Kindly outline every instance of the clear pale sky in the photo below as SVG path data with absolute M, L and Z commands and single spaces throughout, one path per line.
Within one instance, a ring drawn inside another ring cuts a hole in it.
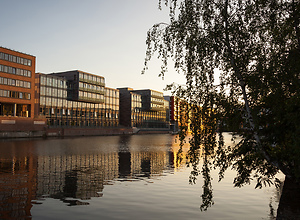
M 176 73 L 171 67 L 164 80 L 158 77 L 160 70 L 160 63 L 155 56 L 150 63 L 149 68 L 145 75 L 140 75 L 143 68 L 146 46 L 145 42 L 147 31 L 153 24 L 160 22 L 168 22 L 168 8 L 163 8 L 162 12 L 158 8 L 158 0 L 34 0 L 0 0 L 1 13 L 0 18 L 1 36 L 0 45 L 4 47 L 36 56 L 36 72 L 48 73 L 72 70 L 79 70 L 106 77 L 106 86 L 114 88 L 123 87 L 131 87 L 135 89 L 143 89 L 147 88 L 157 90 L 162 92 L 166 85 L 175 82 L 181 84 L 185 83 L 184 76 Z M 163 93 L 170 94 L 168 91 Z

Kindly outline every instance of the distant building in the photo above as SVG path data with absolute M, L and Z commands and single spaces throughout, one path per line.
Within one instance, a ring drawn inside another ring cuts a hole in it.
M 155 91 L 150 89 L 140 90 L 134 90 L 131 88 L 118 88 L 120 92 L 120 124 L 127 127 L 148 128 L 169 129 L 169 122 L 167 116 L 169 110 L 166 109 L 165 101 L 163 97 L 163 93 Z

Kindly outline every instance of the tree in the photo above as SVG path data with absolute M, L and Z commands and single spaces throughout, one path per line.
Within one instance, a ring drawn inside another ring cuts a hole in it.
M 195 169 L 193 173 L 197 176 L 201 171 L 207 180 L 207 192 L 209 192 L 209 170 L 214 166 L 220 169 L 219 178 L 222 179 L 227 168 L 232 167 L 237 170 L 237 175 L 234 180 L 234 185 L 240 187 L 256 179 L 256 187 L 274 183 L 276 174 L 280 171 L 284 173 L 289 180 L 295 183 L 300 183 L 300 99 L 299 95 L 300 87 L 300 41 L 299 22 L 300 2 L 293 0 L 159 0 L 160 9 L 163 4 L 169 8 L 170 22 L 155 24 L 148 32 L 146 43 L 147 47 L 144 72 L 150 59 L 156 52 L 162 61 L 161 76 L 166 73 L 169 62 L 173 61 L 175 69 L 186 75 L 186 86 L 170 85 L 175 95 L 180 97 L 195 107 L 191 118 L 192 132 L 189 155 L 190 162 L 195 164 L 200 161 L 195 158 L 201 146 L 204 158 L 213 158 L 213 163 L 206 159 L 202 171 Z M 222 139 L 222 130 L 232 128 L 243 139 L 234 147 L 224 146 Z M 206 193 L 203 198 L 204 209 L 212 204 L 210 196 Z M 220 70 L 220 82 L 216 83 L 216 69 Z M 186 132 L 182 129 L 182 141 Z

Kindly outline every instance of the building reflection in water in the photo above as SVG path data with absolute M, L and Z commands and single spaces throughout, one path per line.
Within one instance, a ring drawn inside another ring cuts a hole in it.
M 36 198 L 37 176 L 37 158 L 32 155 L 33 143 L 29 141 L 30 142 L 26 142 L 26 149 L 22 148 L 24 142 L 1 142 L 0 147 L 0 219 L 24 219 L 28 216 L 32 216 L 30 212 L 32 205 L 31 201 Z
M 43 198 L 48 197 L 59 199 L 69 205 L 89 205 L 89 200 L 93 197 L 101 197 L 104 189 L 104 185 L 112 184 L 116 181 L 124 181 L 141 180 L 151 178 L 162 175 L 166 172 L 174 172 L 177 149 L 176 142 L 174 146 L 174 137 L 169 135 L 159 135 L 154 138 L 150 136 L 128 136 L 124 136 L 65 139 L 1 142 L 0 151 L 0 218 L 22 218 L 25 216 L 31 216 L 30 211 L 33 203 L 42 203 Z
M 105 190 L 105 185 L 109 185 L 113 184 L 117 181 L 146 181 L 169 173 L 173 173 L 185 166 L 185 153 L 188 149 L 183 149 L 182 155 L 178 154 L 179 144 L 178 140 L 176 141 L 174 136 L 168 135 L 139 135 L 125 136 L 96 137 L 65 139 L 61 139 L 9 141 L 4 141 L 0 142 L 0 219 L 21 219 L 30 218 L 32 205 L 42 203 L 44 198 L 49 197 L 60 200 L 70 206 L 77 205 L 88 205 L 92 197 L 101 197 Z M 273 209 L 271 206 L 270 215 L 274 217 Z M 184 158 L 180 163 L 178 158 Z

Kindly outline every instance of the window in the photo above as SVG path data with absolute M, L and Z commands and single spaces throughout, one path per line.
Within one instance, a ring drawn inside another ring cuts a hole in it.
M 45 85 L 46 83 L 46 77 L 45 76 L 41 76 L 40 79 L 41 79 L 40 83 L 41 85 Z
M 52 86 L 52 78 L 48 77 L 47 78 L 47 86 Z
M 45 97 L 41 96 L 40 99 L 40 105 L 46 105 Z
M 46 89 L 46 95 L 49 96 L 51 95 L 51 89 L 52 88 L 48 87 Z

